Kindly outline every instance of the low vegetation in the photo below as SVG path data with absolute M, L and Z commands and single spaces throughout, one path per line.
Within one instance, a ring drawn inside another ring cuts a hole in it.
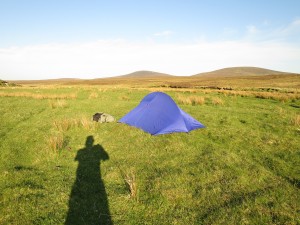
M 55 108 L 66 108 L 68 105 L 67 101 L 58 99 L 59 100 L 49 101 L 50 108 L 54 109 Z
M 56 153 L 61 150 L 66 146 L 66 142 L 64 136 L 60 134 L 59 135 L 51 136 L 48 141 L 49 147 L 49 148 L 52 152 Z
M 213 97 L 212 100 L 212 104 L 215 105 L 223 105 L 224 103 L 222 99 L 218 97 Z
M 74 86 L 7 87 L 0 90 L 0 140 L 0 224 L 113 224 L 290 224 L 300 224 L 300 165 L 299 148 L 300 144 L 299 89 L 292 87 L 273 86 L 276 90 L 257 89 L 257 86 L 230 90 L 195 88 L 180 88 L 160 87 L 156 85 L 134 88 L 136 85 Z M 97 112 L 105 112 L 112 115 L 118 120 L 138 104 L 146 94 L 154 90 L 163 91 L 170 95 L 182 109 L 204 124 L 206 128 L 190 132 L 153 136 L 139 129 L 118 123 L 97 123 L 92 121 L 92 115 Z
M 76 94 L 71 93 L 69 94 L 63 94 L 59 95 L 55 94 L 43 94 L 39 93 L 23 92 L 10 92 L 0 91 L 0 97 L 22 97 L 26 98 L 41 99 L 74 99 L 76 98 Z
M 300 98 L 300 92 L 296 91 L 290 92 L 292 93 L 278 92 L 271 92 L 257 91 L 245 90 L 243 91 L 219 91 L 217 92 L 222 93 L 225 95 L 232 95 L 246 97 L 253 97 L 265 99 L 271 99 L 275 100 L 284 101 L 296 100 Z
M 299 126 L 300 129 L 300 114 L 296 115 L 295 115 L 293 119 L 292 118 L 293 123 L 295 126 Z
M 177 99 L 180 104 L 189 105 L 201 105 L 205 103 L 205 97 L 201 96 L 194 96 L 196 95 L 189 96 L 185 96 L 179 95 L 178 94 Z

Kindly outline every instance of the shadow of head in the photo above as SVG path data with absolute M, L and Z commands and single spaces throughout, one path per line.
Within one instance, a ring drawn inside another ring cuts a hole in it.
M 84 155 L 88 154 L 88 155 L 96 160 L 100 159 L 101 160 L 108 160 L 109 158 L 108 154 L 101 145 L 98 144 L 94 145 L 95 140 L 93 136 L 91 135 L 87 137 L 85 145 L 85 149 L 83 150 L 88 150 L 88 152 L 85 151 L 82 152 L 80 151 L 82 154 L 78 153 L 80 154 L 75 158 L 79 159 L 80 157 L 80 155 L 84 154 L 84 152 L 87 153 Z
M 93 146 L 94 142 L 94 137 L 92 136 L 88 136 L 86 140 L 86 144 L 85 144 L 87 148 L 89 148 Z

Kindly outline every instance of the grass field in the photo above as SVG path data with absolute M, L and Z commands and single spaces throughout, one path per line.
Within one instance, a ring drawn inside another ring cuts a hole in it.
M 12 87 L 0 88 L 0 156 L 0 224 L 190 224 L 300 224 L 300 104 L 299 89 L 292 85 L 290 92 L 288 88 L 272 90 L 257 89 L 235 92 L 222 90 L 171 88 L 158 89 L 170 95 L 182 109 L 204 124 L 206 128 L 193 131 L 189 133 L 178 133 L 156 136 L 152 136 L 136 128 L 117 123 L 96 123 L 91 121 L 93 114 L 100 111 L 111 114 L 118 120 L 138 104 L 144 96 L 157 88 L 149 89 L 110 86 L 44 86 L 34 87 Z

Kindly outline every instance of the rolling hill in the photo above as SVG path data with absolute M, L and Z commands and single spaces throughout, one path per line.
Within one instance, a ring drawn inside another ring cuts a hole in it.
M 116 77 L 121 78 L 145 78 L 162 77 L 172 77 L 173 75 L 162 73 L 151 71 L 137 71 L 135 72 L 124 75 L 118 76 Z
M 225 68 L 209 72 L 201 73 L 192 76 L 195 77 L 205 77 L 209 78 L 209 77 L 213 78 L 220 77 L 235 77 L 248 76 L 246 77 L 253 76 L 259 76 L 270 75 L 289 74 L 285 72 L 271 70 L 263 68 L 253 67 L 232 67 L 228 68 Z
M 299 74 L 276 71 L 257 67 L 231 67 L 204 73 L 200 73 L 192 76 L 174 76 L 169 74 L 150 71 L 139 71 L 119 76 L 101 78 L 89 79 L 63 78 L 59 79 L 37 80 L 19 80 L 9 81 L 16 84 L 27 85 L 102 85 L 123 85 L 138 86 L 143 84 L 146 85 L 159 86 L 164 85 L 185 87 L 200 86 L 230 86 L 232 87 L 249 85 L 256 86 L 262 85 L 263 82 L 265 87 L 268 84 L 272 83 L 276 86 L 293 87 L 298 87 L 300 78 Z

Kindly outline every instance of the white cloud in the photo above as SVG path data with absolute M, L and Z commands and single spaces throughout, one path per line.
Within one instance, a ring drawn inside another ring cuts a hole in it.
M 284 36 L 291 35 L 300 34 L 300 19 L 295 19 L 297 20 L 292 21 L 289 25 L 280 29 L 277 29 L 276 32 L 277 35 L 286 35 Z
M 251 25 L 247 26 L 246 29 L 245 39 L 251 40 L 254 41 L 266 41 L 279 40 L 287 42 L 293 41 L 294 42 L 298 40 L 299 43 L 300 41 L 300 19 L 297 19 L 286 25 L 272 29 L 271 27 L 265 24 L 265 22 L 263 23 L 264 27 L 259 29 L 257 26 Z
M 262 26 L 269 26 L 270 24 L 271 23 L 267 20 L 264 20 L 262 24 L 264 25 Z
M 253 25 L 249 25 L 248 27 L 247 25 L 247 34 L 250 35 L 254 35 L 258 33 L 260 31 L 256 28 L 257 27 Z
M 297 19 L 293 21 L 289 26 L 290 27 L 297 27 L 298 31 L 300 27 L 300 19 Z
M 169 30 L 164 30 L 166 31 L 159 32 L 154 34 L 154 36 L 166 36 L 164 37 L 172 35 L 174 32 Z
M 238 32 L 238 30 L 232 28 L 226 27 L 224 28 L 223 29 L 223 35 L 227 36 L 231 36 L 237 34 Z
M 132 42 L 125 40 L 101 40 L 92 42 L 65 44 L 55 44 L 35 45 L 22 47 L 0 48 L 0 79 L 8 80 L 25 79 L 42 79 L 67 77 L 80 78 L 93 78 L 120 75 L 140 70 L 150 70 L 178 75 L 190 75 L 222 68 L 234 66 L 254 66 L 284 71 L 300 73 L 300 48 L 298 35 L 300 32 L 300 20 L 298 19 L 284 27 L 268 31 L 259 29 L 252 25 L 247 27 L 247 31 L 244 37 L 239 40 L 231 41 L 208 41 L 208 39 L 203 38 L 188 44 L 186 43 L 159 43 L 152 40 L 143 42 Z M 171 35 L 171 31 L 158 32 L 156 36 Z M 289 38 L 297 38 L 293 43 Z M 229 33 L 234 31 L 228 29 Z
M 74 44 L 57 44 L 41 45 L 0 49 L 0 68 L 1 74 L 0 78 L 9 80 L 18 79 L 37 79 L 69 77 L 90 78 L 119 75 L 139 70 L 150 70 L 178 75 L 190 75 L 202 72 L 233 66 L 255 66 L 294 72 L 300 72 L 300 47 L 282 43 L 271 42 L 263 43 L 256 43 L 244 41 L 229 41 L 213 42 L 201 41 L 197 43 L 189 44 L 172 44 L 144 43 L 133 43 L 122 40 L 102 40 L 93 42 Z

